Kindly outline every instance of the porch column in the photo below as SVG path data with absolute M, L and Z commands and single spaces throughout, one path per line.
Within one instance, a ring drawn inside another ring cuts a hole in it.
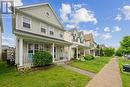
M 19 66 L 23 66 L 23 39 L 21 37 L 19 40 Z
M 18 57 L 19 53 L 18 54 L 19 50 L 19 44 L 17 36 L 15 39 L 16 50 L 15 48 L 15 64 L 18 64 L 19 62 L 19 55 Z
M 53 63 L 54 61 L 54 42 L 52 45 L 52 51 Z
M 70 50 L 70 46 L 68 46 L 68 60 L 70 60 L 71 51 Z
M 93 50 L 94 56 L 96 56 L 95 53 L 97 51 Z
M 84 47 L 84 57 L 86 53 L 86 49 Z
M 76 56 L 77 54 L 76 58 L 78 58 L 78 46 L 77 49 L 76 47 L 77 51 Z

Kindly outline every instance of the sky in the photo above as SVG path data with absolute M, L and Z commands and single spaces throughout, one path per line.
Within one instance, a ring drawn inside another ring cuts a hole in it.
M 62 22 L 63 22 L 65 29 L 68 30 L 76 27 L 79 31 L 84 31 L 85 34 L 92 33 L 93 33 L 93 35 L 96 43 L 97 42 L 99 44 L 105 44 L 106 46 L 115 47 L 115 48 L 119 47 L 120 42 L 123 36 L 130 35 L 130 0 L 15 0 L 15 6 L 30 5 L 30 4 L 43 3 L 49 3 L 52 7 L 55 12 L 58 16 L 61 21 Z M 3 45 L 15 46 L 15 37 L 12 33 L 12 27 L 11 20 L 11 16 L 3 15 L 3 19 L 4 31 L 2 38 L 3 38 Z

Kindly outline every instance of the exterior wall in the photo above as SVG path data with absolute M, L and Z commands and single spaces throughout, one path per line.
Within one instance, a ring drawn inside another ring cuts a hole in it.
M 17 14 L 16 17 L 16 29 L 24 31 L 29 32 L 36 34 L 45 36 L 52 37 L 60 39 L 63 39 L 64 38 L 64 31 L 61 29 L 59 29 L 48 24 L 35 19 L 31 17 L 25 16 L 26 17 L 30 18 L 31 20 L 31 28 L 30 29 L 26 28 L 23 27 L 23 19 L 24 15 L 20 14 Z M 46 28 L 46 33 L 45 35 L 42 31 L 41 33 L 41 26 Z M 49 33 L 50 30 L 54 32 L 54 36 L 51 36 Z M 60 33 L 61 35 L 62 33 L 63 37 L 60 37 Z
M 71 49 L 71 58 L 74 58 L 75 50 L 76 49 Z
M 24 9 L 25 8 L 21 9 L 21 10 L 25 12 L 34 16 L 43 20 L 45 20 L 50 23 L 57 25 L 60 27 L 61 27 L 61 25 L 57 19 L 56 16 L 52 10 L 49 5 L 44 5 L 40 6 L 31 7 Z M 47 12 L 51 15 L 49 16 L 50 17 L 46 16 L 46 12 Z
M 64 40 L 70 42 L 71 42 L 72 38 L 70 32 L 66 32 L 68 31 L 64 32 Z

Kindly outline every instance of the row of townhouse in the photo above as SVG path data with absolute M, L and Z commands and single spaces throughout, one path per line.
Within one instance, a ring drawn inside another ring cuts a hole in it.
M 34 53 L 40 50 L 41 51 L 48 51 L 52 54 L 53 58 L 53 62 L 58 62 L 70 60 L 72 58 L 78 58 L 85 55 L 87 50 L 89 46 L 87 40 L 85 40 L 84 34 L 82 31 L 80 32 L 76 29 L 72 29 L 68 31 L 65 30 L 63 24 L 62 24 L 52 8 L 49 3 L 45 3 L 43 4 L 39 4 L 24 6 L 16 7 L 15 9 L 15 13 L 16 14 L 12 15 L 12 20 L 13 26 L 12 24 L 13 33 L 15 34 L 16 38 L 16 58 L 15 63 L 19 66 L 32 66 L 32 58 Z
M 3 28 L 2 19 L 2 15 L 0 13 L 0 61 L 2 58 L 2 36 Z

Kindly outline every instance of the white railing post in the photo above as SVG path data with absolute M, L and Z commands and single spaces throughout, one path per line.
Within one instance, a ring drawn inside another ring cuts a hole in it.
M 54 42 L 52 45 L 52 51 L 53 63 L 54 61 Z
M 84 57 L 86 54 L 86 49 L 84 47 Z
M 78 45 L 76 49 L 77 49 L 77 55 L 76 53 L 77 57 L 76 57 L 78 60 Z
M 71 51 L 70 50 L 70 46 L 68 46 L 68 60 L 70 60 Z

